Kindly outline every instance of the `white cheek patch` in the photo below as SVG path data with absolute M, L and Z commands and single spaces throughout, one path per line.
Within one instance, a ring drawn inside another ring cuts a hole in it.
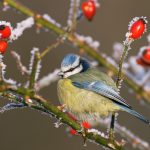
M 78 57 L 77 57 L 75 62 L 74 60 L 74 63 L 69 65 L 66 67 L 61 66 L 61 70 L 64 72 L 65 72 L 71 68 L 74 68 L 79 65 L 80 61 L 80 57 Z
M 80 66 L 76 68 L 72 71 L 64 73 L 63 79 L 64 78 L 66 78 L 72 75 L 79 73 L 83 70 L 83 66 L 81 64 Z

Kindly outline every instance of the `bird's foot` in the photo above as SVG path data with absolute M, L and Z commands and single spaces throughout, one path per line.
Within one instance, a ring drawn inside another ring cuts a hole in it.
M 57 107 L 60 111 L 64 112 L 65 110 L 66 105 L 64 104 L 60 106 L 57 106 Z

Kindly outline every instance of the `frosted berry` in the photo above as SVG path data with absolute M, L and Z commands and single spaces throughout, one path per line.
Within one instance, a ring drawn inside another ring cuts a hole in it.
M 11 34 L 11 30 L 9 26 L 1 25 L 0 26 L 0 38 L 9 38 Z
M 145 63 L 150 64 L 150 48 L 145 49 L 142 53 L 142 59 Z
M 89 0 L 87 1 L 82 3 L 82 10 L 84 15 L 88 20 L 92 20 L 95 14 L 96 10 L 95 2 L 93 0 Z
M 134 39 L 134 40 L 139 38 L 145 33 L 146 29 L 146 24 L 147 22 L 145 18 L 143 17 L 137 18 L 137 17 L 132 20 L 134 21 L 131 21 L 129 29 L 130 34 L 130 38 Z
M 91 127 L 91 126 L 88 122 L 84 121 L 83 123 L 82 121 L 82 126 L 86 129 L 90 129 Z
M 7 42 L 5 41 L 0 41 L 0 53 L 3 54 L 4 54 L 7 48 Z

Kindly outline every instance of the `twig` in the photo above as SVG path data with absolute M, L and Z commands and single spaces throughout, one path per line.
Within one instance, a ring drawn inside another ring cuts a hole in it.
M 92 48 L 86 43 L 84 43 L 81 41 L 76 37 L 70 34 L 67 34 L 66 36 L 69 41 L 72 42 L 80 48 L 84 50 L 88 55 L 92 57 L 96 60 L 106 68 L 109 70 L 110 70 L 115 74 L 117 74 L 118 70 L 117 67 L 110 63 L 111 62 L 106 61 L 106 57 L 96 51 Z M 66 31 L 58 27 L 54 24 L 41 17 L 36 17 L 39 14 L 34 13 L 32 10 L 13 0 L 5 0 L 5 3 L 6 1 L 8 5 L 16 9 L 26 15 L 29 16 L 35 17 L 36 22 L 36 23 L 42 25 L 40 26 L 45 27 L 51 30 L 57 34 L 60 35 L 64 35 Z M 133 90 L 145 100 L 145 102 L 150 103 L 150 93 L 142 89 L 142 91 L 140 87 L 140 86 L 136 84 L 133 80 L 126 76 L 126 73 L 122 73 L 123 76 L 125 77 L 124 80 Z
M 61 121 L 63 123 L 70 126 L 71 128 L 75 129 L 78 133 L 82 135 L 82 127 L 76 122 L 69 117 L 68 116 L 68 115 L 61 111 L 55 106 L 47 102 L 49 100 L 46 100 L 37 95 L 35 95 L 32 97 L 30 97 L 30 101 L 27 102 L 25 98 L 25 93 L 21 92 L 19 94 L 19 91 L 14 89 L 10 89 L 10 88 L 8 89 L 4 89 L 4 90 L 0 92 L 0 95 L 14 102 L 20 103 L 24 103 L 25 105 L 34 109 L 39 110 L 43 112 L 47 113 Z M 118 143 L 115 141 L 114 143 L 110 143 L 110 141 L 106 138 L 96 134 L 91 133 L 87 133 L 86 137 L 90 140 L 91 140 L 99 144 L 114 150 L 123 150 L 122 146 Z
M 37 82 L 35 87 L 36 89 L 36 91 L 38 91 L 45 87 L 49 85 L 53 82 L 57 81 L 59 77 L 58 76 L 58 72 L 60 72 L 60 69 L 56 69 L 51 73 L 50 73 L 46 76 L 45 76 Z
M 77 14 L 78 10 L 77 3 L 78 0 L 74 0 L 72 1 L 73 3 L 73 10 L 72 19 L 72 23 L 70 27 L 70 29 L 72 33 L 76 30 L 77 20 Z
M 66 35 L 63 36 L 62 34 L 62 36 L 58 38 L 56 42 L 49 46 L 42 52 L 41 51 L 40 58 L 41 59 L 43 59 L 46 55 L 48 53 L 53 49 L 57 48 L 60 44 L 64 42 L 65 38 L 64 36 Z
M 32 90 L 35 88 L 35 82 L 37 79 L 37 77 L 39 73 L 39 70 L 40 60 L 41 62 L 40 57 L 40 53 L 37 51 L 33 51 L 33 55 L 32 53 L 33 56 L 30 56 L 34 58 L 30 58 L 34 60 L 31 61 L 31 65 L 30 68 L 31 66 L 31 71 L 30 75 L 29 79 L 30 77 L 29 82 L 29 89 Z
M 123 66 L 123 64 L 127 55 L 129 49 L 129 45 L 124 45 L 124 48 L 123 53 L 120 60 L 119 65 L 119 69 L 117 77 L 116 85 L 119 90 L 121 87 L 121 82 L 123 79 L 122 80 L 123 77 L 122 76 L 123 72 L 122 74 L 123 70 L 122 72 Z
M 119 125 L 121 124 L 116 123 L 115 125 L 115 129 L 116 133 L 117 133 L 124 138 L 129 142 L 133 145 L 131 146 L 138 148 L 142 150 L 150 150 L 150 144 L 149 146 L 148 142 L 145 141 L 140 138 L 133 133 L 128 129 L 126 127 Z M 110 122 L 110 118 L 105 118 L 107 119 L 100 119 L 100 121 L 99 125 L 106 128 L 109 124 Z
M 15 51 L 11 51 L 12 56 L 16 59 L 16 61 L 18 68 L 20 71 L 22 75 L 27 75 L 27 77 L 30 73 L 28 72 L 30 71 L 26 68 L 27 67 L 22 64 L 20 55 L 16 52 Z

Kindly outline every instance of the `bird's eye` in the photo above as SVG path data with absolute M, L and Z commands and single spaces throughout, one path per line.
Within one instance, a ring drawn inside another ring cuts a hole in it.
M 69 71 L 73 71 L 74 69 L 75 68 L 70 68 Z

